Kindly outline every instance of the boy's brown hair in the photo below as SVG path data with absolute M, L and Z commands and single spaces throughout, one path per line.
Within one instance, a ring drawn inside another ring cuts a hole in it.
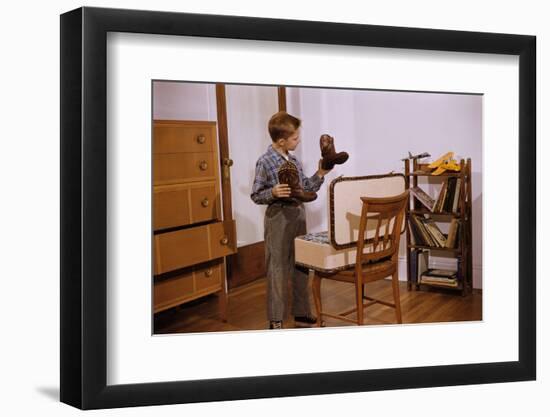
M 289 114 L 285 111 L 281 111 L 274 114 L 270 119 L 268 125 L 268 130 L 271 138 L 273 142 L 274 142 L 281 138 L 286 139 L 292 135 L 301 125 L 301 120 Z

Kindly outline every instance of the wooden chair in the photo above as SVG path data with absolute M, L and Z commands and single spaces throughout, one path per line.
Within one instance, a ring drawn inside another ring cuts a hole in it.
M 323 316 L 330 317 L 362 325 L 364 321 L 363 308 L 378 303 L 395 308 L 397 322 L 402 323 L 399 293 L 398 270 L 398 255 L 401 230 L 405 214 L 405 207 L 408 200 L 408 190 L 401 194 L 393 197 L 380 198 L 360 197 L 362 201 L 362 207 L 357 244 L 355 265 L 335 273 L 325 273 L 318 271 L 314 271 L 313 285 L 313 293 L 317 315 L 317 326 L 321 326 Z M 322 311 L 321 294 L 321 279 L 329 279 L 355 284 L 356 302 L 356 307 L 338 314 L 332 314 Z M 364 295 L 364 284 L 383 279 L 392 276 L 392 281 L 394 304 Z M 374 228 L 376 224 L 374 235 L 365 240 L 365 232 Z M 353 312 L 357 312 L 357 320 L 346 317 Z M 363 300 L 369 301 L 365 304 Z

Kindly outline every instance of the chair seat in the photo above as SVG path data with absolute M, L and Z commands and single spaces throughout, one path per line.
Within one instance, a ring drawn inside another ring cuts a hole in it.
M 389 259 L 387 260 L 365 264 L 362 269 L 363 281 L 365 283 L 373 281 L 390 276 L 397 270 L 397 264 Z M 355 282 L 355 268 L 351 268 L 349 269 L 332 274 L 318 274 L 322 277 L 345 282 Z

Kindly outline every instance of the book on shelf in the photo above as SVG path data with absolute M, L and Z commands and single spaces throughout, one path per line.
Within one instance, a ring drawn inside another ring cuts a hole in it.
M 450 212 L 455 212 L 457 211 L 461 193 L 461 188 L 462 178 L 451 177 L 453 178 L 448 178 L 444 185 L 444 195 L 441 202 L 439 207 L 439 211 Z
M 409 226 L 412 233 L 411 234 L 413 238 L 413 243 L 416 245 L 424 245 L 426 244 L 423 236 L 420 231 L 416 222 L 416 220 L 413 215 L 411 215 L 409 221 Z
M 431 279 L 428 277 L 422 277 L 420 281 L 421 284 L 426 284 L 435 285 L 454 288 L 458 287 L 458 281 L 454 280 L 448 280 L 444 282 L 439 281 L 435 281 Z
M 411 220 L 408 225 L 410 232 L 411 239 L 411 243 L 414 245 L 423 245 L 423 242 L 419 233 L 415 227 L 413 225 Z
M 430 269 L 423 274 L 427 276 L 435 278 L 450 279 L 455 279 L 457 276 L 457 271 L 455 270 L 441 269 Z
M 454 218 L 453 218 L 450 223 L 448 235 L 446 241 L 445 247 L 448 248 L 454 248 L 456 247 L 457 233 L 460 223 L 458 219 Z
M 433 212 L 435 203 L 434 199 L 429 196 L 426 192 L 416 185 L 415 187 L 410 188 L 410 192 L 431 212 Z
M 422 220 L 428 232 L 431 236 L 435 243 L 440 247 L 445 247 L 446 242 L 446 238 L 441 231 L 434 220 L 430 218 L 425 218 Z
M 439 212 L 443 211 L 442 209 L 444 200 L 447 192 L 447 188 L 448 178 L 445 178 L 443 182 L 442 187 L 440 191 L 434 208 L 434 212 Z
M 460 200 L 461 192 L 461 187 L 462 179 L 460 178 L 456 178 L 456 187 L 454 195 L 454 199 L 452 205 L 452 212 L 457 212 L 458 206 Z
M 450 212 L 452 208 L 451 205 L 451 200 L 454 200 L 454 192 L 456 188 L 456 178 L 449 178 L 447 184 L 447 191 L 443 205 L 443 211 L 448 212 Z
M 422 220 L 425 217 L 412 214 L 410 218 L 410 223 L 412 230 L 415 230 L 414 235 L 418 237 L 417 240 L 418 240 L 417 244 L 428 246 L 437 246 L 437 245 L 432 238 L 430 234 L 427 230 Z
M 457 271 L 441 269 L 429 269 L 421 275 L 420 283 L 421 283 L 451 287 L 458 287 L 459 282 L 457 276 Z

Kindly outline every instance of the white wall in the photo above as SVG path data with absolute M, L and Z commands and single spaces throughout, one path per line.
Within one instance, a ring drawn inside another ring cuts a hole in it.
M 1 78 L 8 81 L 3 88 L 2 112 L 5 138 L 20 138 L 4 141 L 4 159 L 0 167 L 7 204 L 0 205 L 3 232 L 2 247 L 2 270 L 4 298 L 0 306 L 3 334 L 0 389 L 5 393 L 0 408 L 3 415 L 36 415 L 81 416 L 82 412 L 58 402 L 59 390 L 59 69 L 59 14 L 82 5 L 82 1 L 62 0 L 58 2 L 8 2 L 4 7 L 5 20 L 0 28 L 5 56 L 9 56 L 11 64 L 0 67 Z M 529 0 L 514 2 L 462 0 L 453 7 L 434 0 L 375 2 L 340 1 L 315 3 L 280 0 L 276 3 L 239 0 L 230 2 L 215 0 L 189 1 L 158 0 L 154 2 L 143 0 L 87 0 L 89 6 L 270 17 L 507 33 L 537 34 L 538 154 L 538 304 L 538 381 L 526 382 L 326 395 L 93 411 L 93 416 L 203 416 L 222 415 L 226 417 L 297 415 L 306 413 L 330 417 L 357 410 L 377 415 L 388 414 L 410 417 L 496 415 L 502 416 L 525 415 L 542 416 L 549 413 L 550 361 L 543 355 L 550 350 L 550 327 L 544 319 L 550 317 L 550 303 L 543 302 L 543 297 L 550 292 L 550 283 L 546 276 L 545 256 L 549 252 L 550 218 L 539 214 L 550 211 L 549 190 L 550 170 L 541 169 L 542 156 L 550 154 L 549 135 L 549 122 L 542 109 L 548 109 L 550 85 L 545 76 L 550 71 L 550 33 L 545 3 Z M 25 155 L 28 169 L 21 169 L 21 155 Z M 28 290 L 24 303 L 20 296 L 22 288 Z M 32 184 L 32 192 L 21 184 Z M 308 355 L 297 347 L 297 354 Z M 21 15 L 26 23 L 22 31 Z M 25 131 L 24 141 L 21 135 L 21 126 Z
M 186 120 L 217 121 L 215 84 L 200 83 L 178 82 L 157 81 L 153 83 L 153 119 Z

